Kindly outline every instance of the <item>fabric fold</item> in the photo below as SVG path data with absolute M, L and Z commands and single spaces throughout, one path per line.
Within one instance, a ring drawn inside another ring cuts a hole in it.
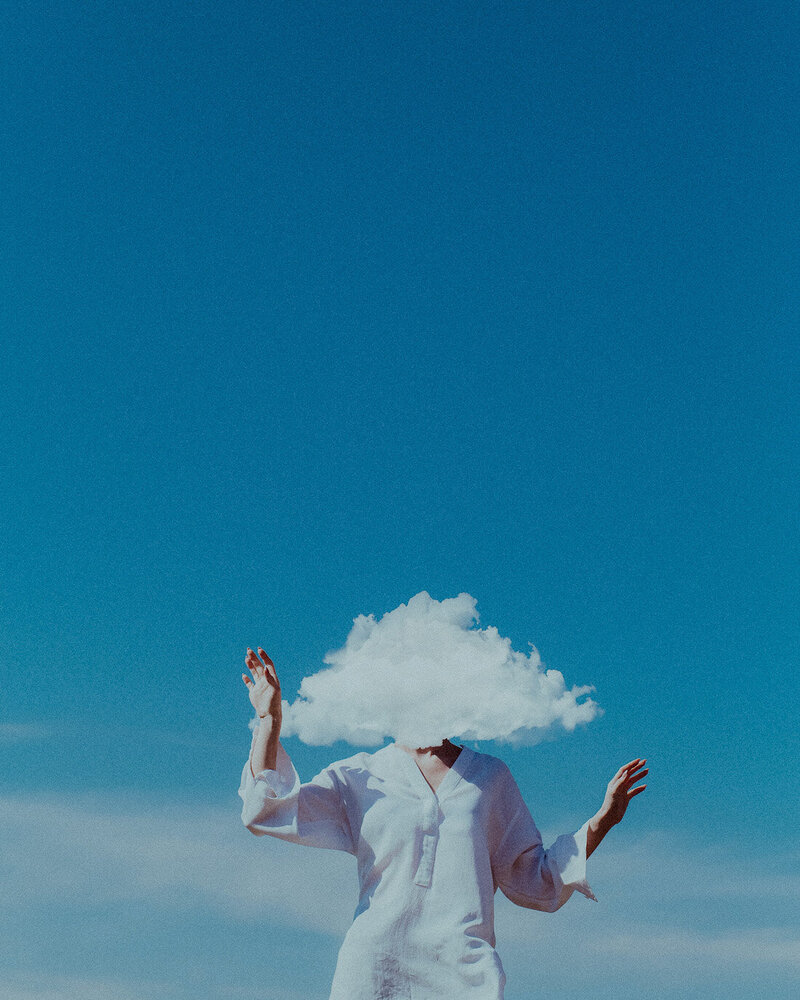
M 243 768 L 242 779 L 240 783 L 239 795 L 244 799 L 245 795 L 259 794 L 274 798 L 282 798 L 290 795 L 300 786 L 300 778 L 288 754 L 279 742 L 275 769 L 265 769 L 254 775 L 252 770 L 250 757 Z M 258 789 L 259 784 L 263 785 L 263 789 Z
M 561 892 L 559 896 L 559 906 L 564 904 L 573 891 L 578 891 L 588 898 L 597 901 L 595 896 L 586 878 L 586 867 L 587 863 L 586 848 L 589 820 L 574 834 L 561 835 L 547 851 L 548 863 L 551 871 L 561 884 Z

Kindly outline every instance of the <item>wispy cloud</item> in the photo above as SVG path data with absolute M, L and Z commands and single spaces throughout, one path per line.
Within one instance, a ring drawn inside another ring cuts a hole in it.
M 23 974 L 0 973 L 0 995 L 5 1000 L 162 1000 L 197 996 L 197 989 L 189 984 L 179 985 L 172 979 L 131 979 L 43 974 L 27 971 Z M 219 987 L 209 983 L 203 994 L 216 1000 L 251 1000 L 255 997 L 264 996 L 263 987 L 256 983 L 248 986 L 241 986 L 229 982 Z M 269 1000 L 309 1000 L 307 992 L 271 985 L 269 989 Z
M 736 842 L 721 839 L 714 843 L 698 843 L 696 839 L 667 830 L 653 830 L 633 842 L 618 847 L 612 835 L 589 864 L 608 885 L 621 884 L 628 899 L 632 895 L 643 901 L 655 898 L 675 904 L 700 901 L 741 899 L 774 901 L 800 898 L 800 852 L 763 852 L 757 860 L 745 854 Z
M 640 960 L 643 953 L 648 956 L 650 964 L 692 960 L 712 963 L 717 966 L 784 965 L 800 969 L 800 934 L 780 927 L 750 928 L 722 933 L 692 930 L 638 930 L 634 932 L 601 934 L 589 944 L 594 950 L 624 958 Z
M 58 914 L 76 906 L 83 912 L 130 904 L 160 913 L 199 915 L 218 926 L 259 927 L 259 934 L 269 936 L 269 928 L 293 928 L 299 950 L 313 963 L 322 934 L 334 948 L 349 927 L 358 894 L 354 859 L 340 853 L 296 847 L 270 838 L 253 838 L 239 823 L 237 799 L 228 809 L 193 803 L 184 807 L 108 794 L 100 798 L 53 796 L 8 796 L 0 798 L 0 871 L 7 919 L 18 921 L 32 911 Z M 610 840 L 590 861 L 589 878 L 600 900 L 599 906 L 576 899 L 554 915 L 519 909 L 497 894 L 497 946 L 516 983 L 535 971 L 540 980 L 562 981 L 566 966 L 574 984 L 626 976 L 674 978 L 679 988 L 677 969 L 690 966 L 698 980 L 736 976 L 781 983 L 797 974 L 800 957 L 798 921 L 774 919 L 776 899 L 789 907 L 798 889 L 794 857 L 755 859 L 728 842 L 689 851 L 671 831 L 657 831 L 633 843 L 616 845 Z M 159 982 L 114 981 L 90 977 L 37 977 L 0 974 L 0 993 L 11 1000 L 145 1000 L 185 994 Z M 254 995 L 233 982 L 223 988 L 210 984 L 202 996 L 223 1000 Z M 272 1000 L 298 1000 L 290 980 L 269 987 Z M 724 927 L 713 916 L 735 913 L 741 925 Z M 147 950 L 147 941 L 131 939 L 130 948 Z M 709 900 L 719 901 L 709 921 Z
M 170 909 L 209 907 L 237 921 L 270 913 L 276 922 L 338 937 L 347 931 L 357 899 L 357 878 L 352 857 L 336 852 L 302 848 L 270 838 L 253 838 L 240 824 L 236 801 L 227 809 L 194 804 L 183 808 L 152 802 L 129 803 L 110 795 L 102 799 L 31 796 L 0 796 L 0 838 L 5 846 L 0 860 L 5 902 L 8 906 L 37 903 L 97 905 L 135 900 Z M 696 941 L 706 940 L 698 927 L 685 921 L 697 902 L 713 899 L 745 903 L 764 925 L 757 901 L 793 900 L 800 889 L 800 877 L 794 874 L 796 859 L 779 857 L 756 864 L 730 843 L 688 852 L 672 832 L 655 832 L 626 847 L 605 846 L 591 859 L 589 877 L 606 911 L 601 925 L 596 921 L 596 908 L 570 904 L 569 913 L 587 930 L 601 931 L 620 953 L 631 939 L 629 916 L 636 921 L 638 936 L 643 916 L 657 914 L 666 950 L 685 933 Z M 498 912 L 507 942 L 528 940 L 531 915 L 497 895 Z M 710 935 L 708 949 L 720 955 L 739 932 L 749 942 L 748 931 L 739 929 L 726 936 Z M 793 959 L 791 934 L 786 940 L 764 933 L 774 944 L 775 960 Z M 741 947 L 737 955 L 751 954 Z
M 244 920 L 270 912 L 278 922 L 335 935 L 347 930 L 357 899 L 357 879 L 351 856 L 308 850 L 274 840 L 264 843 L 243 829 L 235 802 L 229 810 L 193 805 L 182 810 L 158 805 L 131 807 L 111 797 L 100 801 L 67 799 L 53 796 L 0 797 L 0 838 L 4 846 L 0 864 L 6 905 L 43 901 L 56 904 L 75 902 L 90 906 L 125 900 L 143 900 L 154 906 L 174 909 L 210 906 L 231 918 Z
M 771 966 L 773 970 L 788 972 L 800 966 L 800 926 L 748 926 L 725 930 L 707 925 L 692 912 L 651 896 L 648 907 L 642 907 L 623 887 L 624 906 L 607 906 L 609 893 L 599 899 L 605 910 L 598 920 L 596 907 L 592 912 L 579 896 L 557 915 L 548 919 L 516 907 L 504 898 L 497 898 L 498 946 L 502 954 L 523 957 L 534 936 L 538 948 L 545 952 L 551 949 L 576 967 L 597 968 L 597 956 L 604 957 L 607 967 L 626 966 L 633 960 L 642 975 L 656 972 L 677 960 L 696 963 L 709 972 L 726 972 L 733 962 L 742 970 Z M 739 913 L 758 921 L 764 913 L 747 913 L 747 896 L 741 896 Z M 569 934 L 565 937 L 565 923 L 569 925 Z
M 517 744 L 537 742 L 556 726 L 568 731 L 595 718 L 601 712 L 595 701 L 583 698 L 593 689 L 588 686 L 568 688 L 560 671 L 545 668 L 535 648 L 528 654 L 515 651 L 495 627 L 477 628 L 476 600 L 467 593 L 438 602 L 423 591 L 381 618 L 361 615 L 356 620 L 343 648 L 329 653 L 324 659 L 329 667 L 303 679 L 296 701 L 284 704 L 283 733 L 320 746 L 341 740 L 362 746 L 376 746 L 389 737 L 411 746 L 436 745 L 446 738 L 504 741 Z
M 0 744 L 22 743 L 46 738 L 48 731 L 44 725 L 37 723 L 0 723 Z
M 167 983 L 138 982 L 130 983 L 117 979 L 93 978 L 82 976 L 43 975 L 33 972 L 26 972 L 24 977 L 19 975 L 0 974 L 0 989 L 4 1000 L 147 1000 L 165 995 L 162 991 L 169 988 Z

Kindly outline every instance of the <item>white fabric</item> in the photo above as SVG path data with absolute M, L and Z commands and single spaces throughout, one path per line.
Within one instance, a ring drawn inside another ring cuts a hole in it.
M 494 894 L 498 886 L 514 903 L 536 910 L 555 911 L 576 891 L 595 899 L 585 877 L 587 822 L 576 834 L 561 836 L 548 851 L 507 766 L 498 758 L 463 747 L 435 794 L 412 757 L 394 743 L 372 754 L 361 752 L 331 765 L 303 785 L 284 747 L 279 744 L 277 768 L 252 775 L 249 759 L 245 765 L 239 793 L 244 802 L 241 819 L 250 831 L 310 846 L 348 851 L 357 858 L 360 894 L 353 921 L 340 950 L 329 1000 L 502 1000 L 506 974 L 495 949 Z

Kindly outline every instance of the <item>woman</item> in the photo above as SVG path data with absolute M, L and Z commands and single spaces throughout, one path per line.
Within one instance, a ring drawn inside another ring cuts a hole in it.
M 246 663 L 251 675 L 242 674 L 259 721 L 239 791 L 244 803 L 241 820 L 251 832 L 312 846 L 348 851 L 357 858 L 360 895 L 353 922 L 340 950 L 329 1000 L 501 1000 L 506 977 L 495 948 L 493 897 L 497 887 L 519 906 L 552 912 L 562 906 L 575 890 L 595 899 L 585 877 L 586 860 L 612 826 L 621 821 L 630 800 L 647 786 L 632 787 L 647 771 L 641 758 L 624 765 L 609 783 L 602 808 L 574 834 L 559 837 L 547 851 L 508 767 L 497 758 L 445 741 L 436 747 L 410 748 L 393 742 L 372 754 L 361 752 L 329 766 L 304 785 L 279 740 L 281 724 L 281 691 L 274 664 L 261 647 L 258 656 L 248 648 Z

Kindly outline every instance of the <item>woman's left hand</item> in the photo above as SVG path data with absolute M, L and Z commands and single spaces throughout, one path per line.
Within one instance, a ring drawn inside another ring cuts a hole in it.
M 649 769 L 643 767 L 647 760 L 638 758 L 621 767 L 608 784 L 604 801 L 600 813 L 608 825 L 614 825 L 620 822 L 624 816 L 629 802 L 636 795 L 644 791 L 647 785 L 633 786 L 648 773 Z

